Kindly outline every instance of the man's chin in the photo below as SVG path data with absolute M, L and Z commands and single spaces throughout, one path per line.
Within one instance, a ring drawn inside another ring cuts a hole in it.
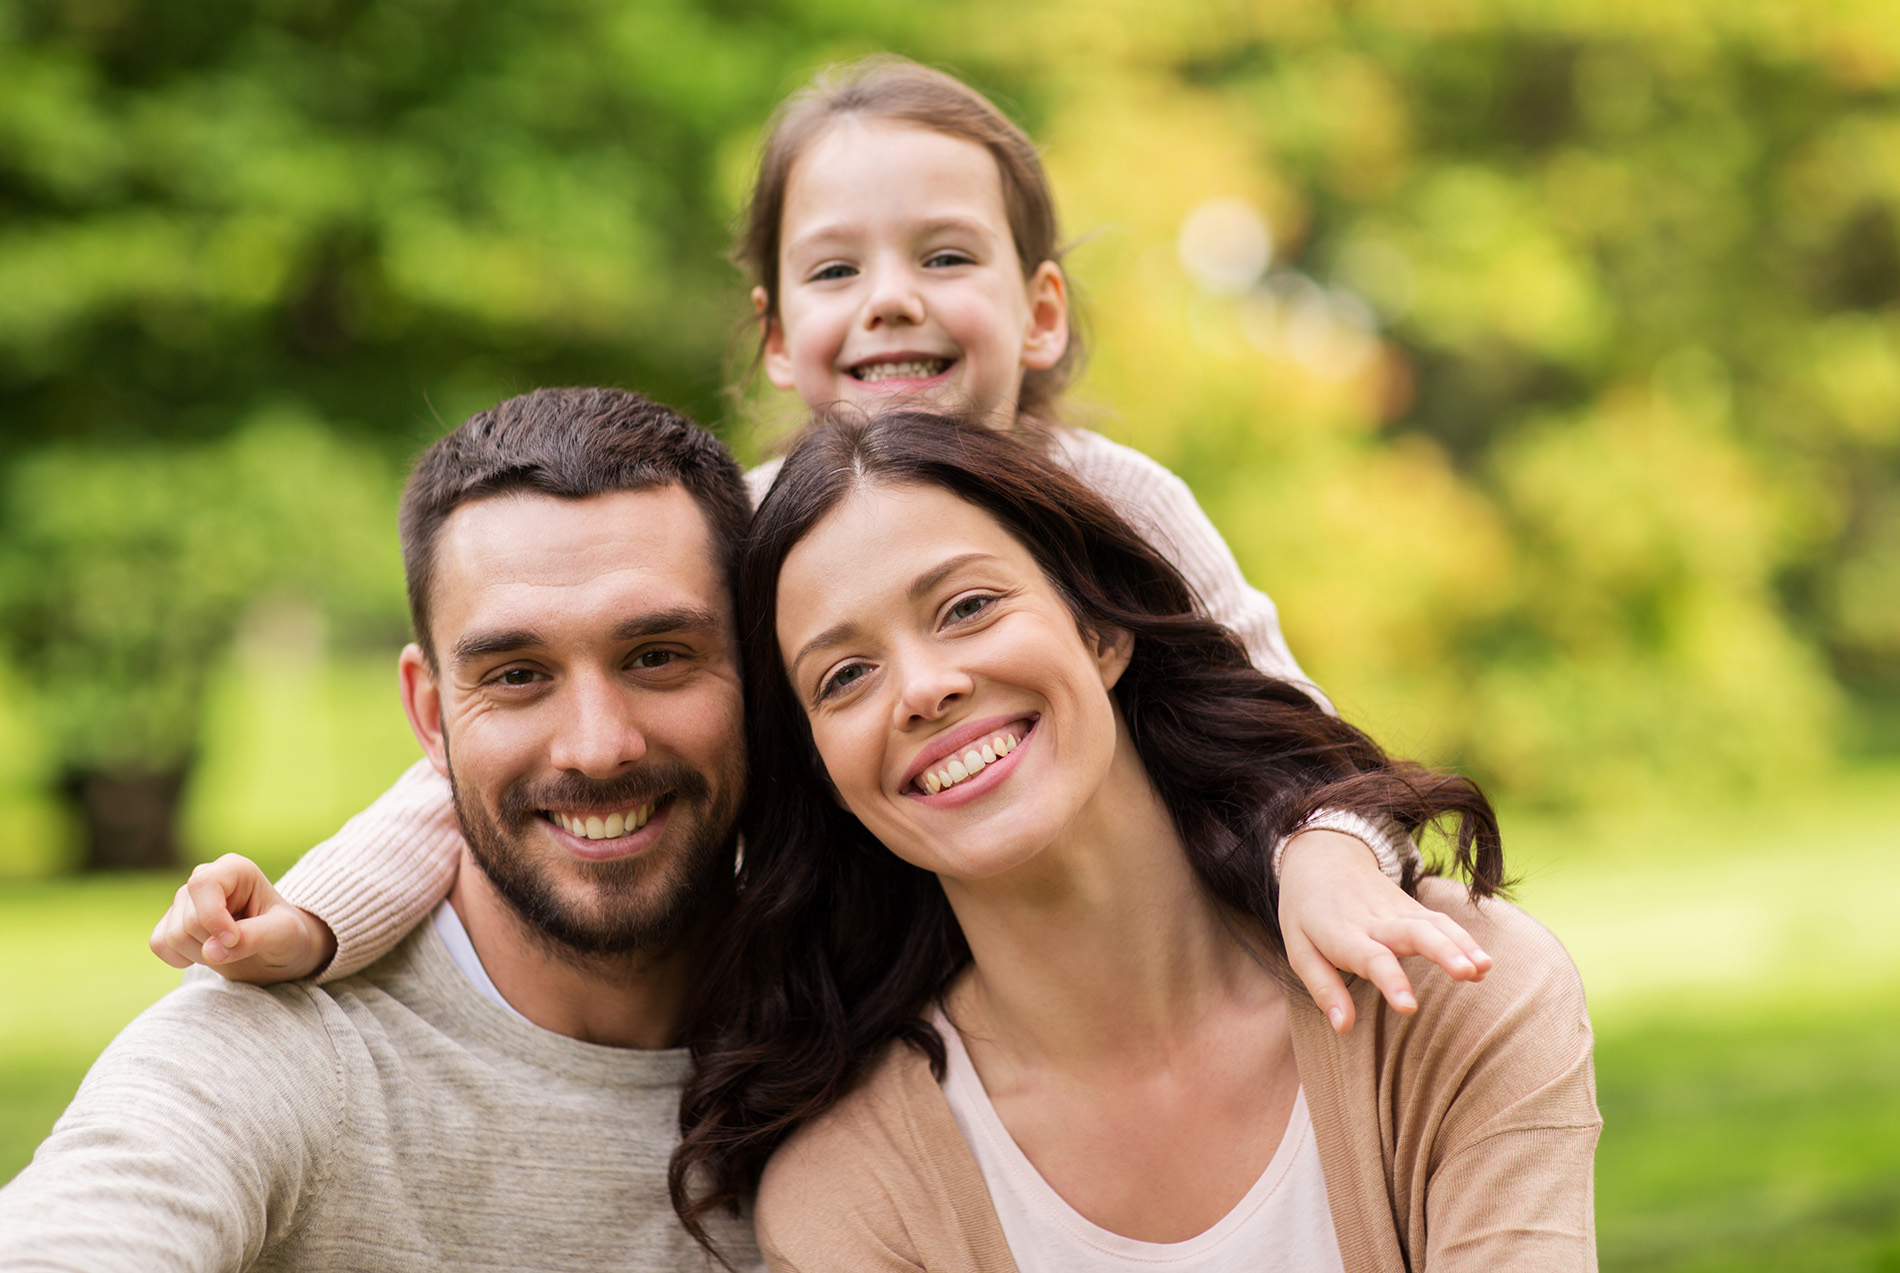
M 571 850 L 569 841 L 587 844 L 534 814 L 517 830 L 506 830 L 485 812 L 469 809 L 458 790 L 455 805 L 476 866 L 528 932 L 558 954 L 583 957 L 638 956 L 657 958 L 673 952 L 690 932 L 708 901 L 717 893 L 721 874 L 730 879 L 733 850 L 731 834 L 711 832 L 705 809 L 668 808 L 666 823 L 641 847 L 596 861 Z

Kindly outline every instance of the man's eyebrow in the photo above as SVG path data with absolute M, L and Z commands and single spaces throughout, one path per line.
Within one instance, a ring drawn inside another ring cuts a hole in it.
M 723 627 L 720 618 L 713 610 L 700 607 L 678 607 L 645 614 L 623 621 L 611 633 L 614 642 L 625 642 L 651 636 L 672 634 L 691 635 L 717 633 Z M 467 633 L 452 647 L 452 659 L 458 665 L 476 661 L 496 655 L 545 649 L 548 641 L 540 631 L 528 627 Z
M 977 550 L 949 558 L 917 577 L 907 589 L 907 599 L 914 602 L 932 590 L 951 574 L 974 561 L 991 559 L 991 555 Z M 787 674 L 795 679 L 799 664 L 810 653 L 842 642 L 857 630 L 857 624 L 848 620 L 828 628 L 803 645 L 791 661 Z
M 687 635 L 716 634 L 724 627 L 720 616 L 709 608 L 685 606 L 638 616 L 624 621 L 614 629 L 612 637 L 617 643 L 651 636 L 675 634 Z
M 545 648 L 545 640 L 540 633 L 531 628 L 471 632 L 458 639 L 451 651 L 453 663 L 461 665 L 499 654 Z

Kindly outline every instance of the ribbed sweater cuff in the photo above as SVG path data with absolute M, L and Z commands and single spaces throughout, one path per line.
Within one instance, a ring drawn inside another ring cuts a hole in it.
M 336 954 L 316 978 L 321 983 L 353 974 L 387 953 L 448 894 L 457 873 L 463 843 L 448 784 L 427 761 L 419 761 L 371 806 L 345 824 L 338 834 L 310 851 L 278 882 L 279 891 L 290 901 L 327 923 L 337 940 Z
M 1374 855 L 1383 873 L 1396 884 L 1402 884 L 1406 862 L 1418 863 L 1418 851 L 1413 842 L 1393 825 L 1383 826 L 1361 815 L 1342 809 L 1322 809 L 1309 817 L 1291 834 L 1274 846 L 1271 861 L 1271 868 L 1275 879 L 1279 879 L 1284 852 L 1294 836 L 1309 830 L 1330 830 L 1361 840 Z

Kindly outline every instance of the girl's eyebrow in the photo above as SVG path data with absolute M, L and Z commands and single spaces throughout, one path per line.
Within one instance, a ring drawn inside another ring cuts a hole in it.
M 993 559 L 991 554 L 978 551 L 972 551 L 949 558 L 918 576 L 907 589 L 906 599 L 914 603 L 956 571 L 975 561 Z M 807 656 L 815 651 L 839 644 L 857 632 L 859 627 L 853 620 L 846 620 L 828 628 L 804 644 L 792 659 L 787 670 L 789 678 L 796 679 L 798 667 Z
M 985 219 L 958 214 L 945 214 L 924 219 L 915 224 L 914 231 L 926 235 L 949 233 L 962 233 L 985 237 L 994 237 L 995 229 Z M 837 240 L 849 238 L 856 227 L 852 222 L 833 222 L 820 225 L 787 242 L 785 250 L 788 255 L 825 246 Z

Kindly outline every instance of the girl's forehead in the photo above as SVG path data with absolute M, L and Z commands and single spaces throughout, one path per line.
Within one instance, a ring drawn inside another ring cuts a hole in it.
M 788 172 L 784 216 L 798 216 L 806 204 L 847 200 L 857 205 L 901 193 L 924 198 L 953 199 L 996 215 L 1003 214 L 1002 177 L 996 158 L 981 143 L 905 120 L 849 115 L 830 121 L 804 146 Z

